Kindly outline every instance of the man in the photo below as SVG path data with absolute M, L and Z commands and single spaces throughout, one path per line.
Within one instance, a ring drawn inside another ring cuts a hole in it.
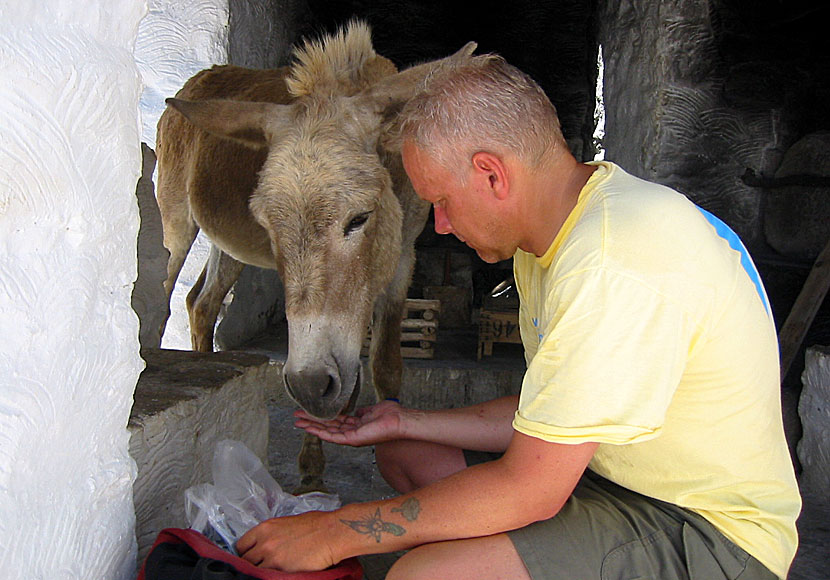
M 521 306 L 520 323 L 528 367 L 520 395 L 464 409 L 422 412 L 387 401 L 333 421 L 318 421 L 300 413 L 297 425 L 333 443 L 375 446 L 380 472 L 402 495 L 392 499 L 345 506 L 338 511 L 266 521 L 239 540 L 238 549 L 251 563 L 290 570 L 320 569 L 349 556 L 414 548 L 394 565 L 387 578 L 564 579 L 613 578 L 784 578 L 797 546 L 795 521 L 801 505 L 781 423 L 776 334 L 760 280 L 740 241 L 725 225 L 672 190 L 634 178 L 611 163 L 579 164 L 568 151 L 553 106 L 530 78 L 496 56 L 480 56 L 461 66 L 437 73 L 402 112 L 402 151 L 405 168 L 418 195 L 434 205 L 436 232 L 456 234 L 489 263 L 512 257 Z M 470 451 L 501 452 L 496 460 L 474 464 Z

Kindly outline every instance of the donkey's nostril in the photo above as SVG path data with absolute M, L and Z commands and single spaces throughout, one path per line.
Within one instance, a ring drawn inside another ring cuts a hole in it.
M 290 395 L 296 400 L 301 403 L 313 404 L 313 401 L 330 400 L 337 397 L 339 393 L 339 378 L 324 369 L 315 370 L 306 368 L 304 369 L 284 372 L 284 383 Z
M 329 399 L 333 398 L 337 396 L 337 382 L 335 378 L 329 375 L 328 385 L 322 395 L 322 399 Z

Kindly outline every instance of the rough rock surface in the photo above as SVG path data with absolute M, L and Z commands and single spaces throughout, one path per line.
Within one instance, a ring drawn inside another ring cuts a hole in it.
M 239 278 L 225 300 L 220 315 L 220 321 L 216 329 L 214 342 L 219 349 L 234 349 L 260 334 L 274 324 L 285 320 L 284 309 L 284 291 L 277 270 L 268 270 L 246 265 Z
M 605 57 L 606 156 L 637 176 L 672 186 L 729 224 L 752 250 L 762 243 L 763 192 L 740 179 L 748 167 L 761 174 L 773 174 L 781 157 L 781 146 L 793 131 L 780 111 L 798 79 L 784 67 L 772 69 L 762 62 L 725 53 L 722 47 L 747 33 L 732 26 L 743 21 L 726 10 L 716 11 L 712 0 L 691 0 L 682 2 L 600 3 L 600 39 Z
M 803 436 L 798 445 L 798 454 L 802 467 L 799 482 L 803 500 L 802 513 L 798 521 L 800 540 L 799 549 L 788 580 L 813 580 L 821 578 L 830 578 L 830 559 L 827 554 L 830 543 L 830 501 L 827 491 L 830 480 L 830 346 L 815 346 L 807 349 L 805 370 L 802 376 L 804 385 L 799 405 L 799 412 L 803 425 Z
M 826 493 L 830 475 L 830 347 L 815 346 L 808 349 L 806 356 L 806 366 L 803 376 L 804 387 L 800 398 L 799 411 L 803 426 L 803 435 L 798 447 L 798 455 L 802 466 L 801 481 L 802 490 Z
M 167 312 L 167 300 L 163 285 L 166 276 L 169 253 L 163 245 L 163 232 L 160 213 L 156 201 L 152 177 L 156 161 L 154 151 L 142 142 L 142 175 L 137 184 L 136 191 L 140 216 L 140 225 L 137 245 L 138 275 L 134 285 L 131 299 L 133 308 L 140 320 L 139 340 L 142 348 L 158 348 L 161 342 L 160 327 Z
M 213 481 L 211 467 L 216 443 L 224 439 L 234 439 L 242 442 L 267 465 L 268 421 L 265 392 L 270 366 L 267 358 L 259 355 L 239 352 L 205 353 L 165 350 L 143 351 L 147 365 L 138 382 L 133 410 L 129 421 L 130 441 L 130 454 L 136 462 L 138 472 L 133 491 L 136 515 L 136 532 L 139 562 L 143 561 L 158 532 L 165 527 L 188 527 L 184 510 L 184 492 L 189 486 Z
M 805 136 L 794 144 L 786 153 L 774 177 L 781 182 L 788 178 L 797 183 L 802 180 L 803 185 L 791 185 L 783 187 L 770 188 L 767 193 L 767 204 L 764 223 L 766 239 L 775 250 L 784 255 L 811 261 L 815 259 L 830 239 L 830 131 L 819 131 Z M 824 178 L 824 185 L 808 183 L 818 178 Z

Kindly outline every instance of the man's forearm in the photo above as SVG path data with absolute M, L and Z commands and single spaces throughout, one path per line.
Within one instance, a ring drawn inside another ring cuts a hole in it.
M 546 508 L 531 510 L 528 502 L 521 500 L 525 494 L 518 494 L 495 462 L 475 466 L 412 493 L 388 500 L 348 505 L 335 512 L 337 531 L 333 549 L 343 557 L 403 550 L 427 543 L 488 535 L 513 529 L 551 515 Z
M 526 443 L 530 438 L 518 435 L 524 444 L 518 450 L 514 440 L 505 456 L 499 460 L 471 467 L 414 492 L 388 500 L 348 505 L 332 513 L 334 534 L 329 545 L 341 557 L 401 550 L 432 542 L 484 536 L 511 530 L 555 515 L 567 499 L 595 449 L 595 444 L 559 446 L 560 455 L 545 454 L 537 442 Z
M 457 409 L 426 411 L 407 410 L 401 428 L 403 438 L 444 444 L 469 450 L 503 452 L 509 444 L 513 434 L 512 421 L 518 405 L 518 396 L 507 396 L 480 404 Z
M 573 445 L 550 443 L 515 432 L 508 448 L 500 459 L 468 468 L 413 492 L 394 499 L 347 505 L 333 512 L 310 512 L 293 517 L 269 519 L 246 533 L 237 544 L 240 556 L 257 565 L 291 571 L 323 569 L 351 556 L 401 550 L 427 543 L 484 536 L 504 532 L 556 514 L 567 499 L 597 447 L 596 442 Z

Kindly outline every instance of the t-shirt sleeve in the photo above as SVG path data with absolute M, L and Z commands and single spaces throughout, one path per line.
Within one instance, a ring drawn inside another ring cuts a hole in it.
M 523 383 L 519 406 L 512 425 L 517 431 L 548 441 L 574 444 L 591 441 L 614 444 L 629 444 L 658 437 L 670 402 L 681 377 L 690 346 L 692 331 L 681 306 L 669 300 L 642 281 L 601 267 L 572 275 L 558 282 L 548 293 L 541 318 L 547 321 L 542 331 L 539 347 L 529 364 Z

